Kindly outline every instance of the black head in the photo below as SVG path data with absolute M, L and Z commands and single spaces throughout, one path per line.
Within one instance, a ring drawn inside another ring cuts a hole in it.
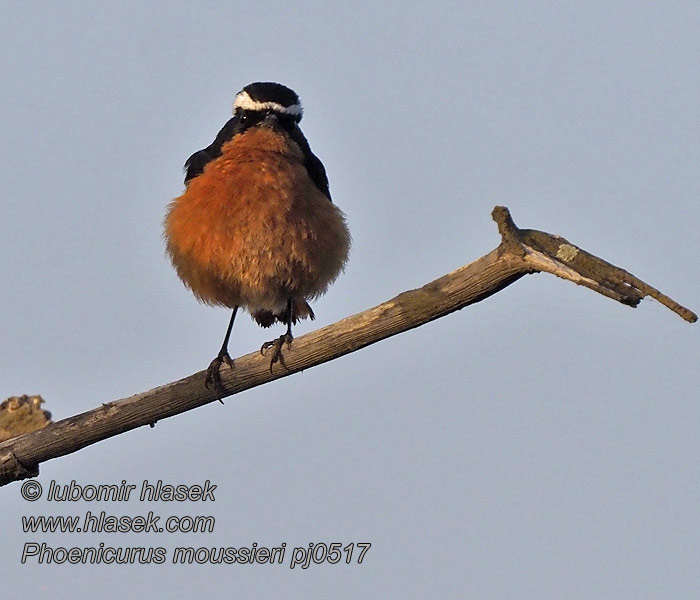
M 298 95 L 291 89 L 281 84 L 270 82 L 257 82 L 246 85 L 236 96 L 234 103 L 234 115 L 237 111 L 272 112 L 282 115 L 293 117 L 298 123 L 301 119 L 303 112 Z
M 274 115 L 281 124 L 291 128 L 302 119 L 303 112 L 298 95 L 292 90 L 280 84 L 271 82 L 256 82 L 248 85 L 236 95 L 233 107 L 234 113 L 234 118 L 239 124 L 239 131 L 259 123 L 268 115 Z

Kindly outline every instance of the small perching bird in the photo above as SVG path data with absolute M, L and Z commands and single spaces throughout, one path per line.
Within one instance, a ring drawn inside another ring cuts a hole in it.
M 261 352 L 273 347 L 270 368 L 278 361 L 284 364 L 281 346 L 292 341 L 292 327 L 299 319 L 315 317 L 308 301 L 323 294 L 344 268 L 349 253 L 350 237 L 343 213 L 331 202 L 328 180 L 323 164 L 313 153 L 298 124 L 302 117 L 302 108 L 296 92 L 278 83 L 258 82 L 247 86 L 235 96 L 233 115 L 210 146 L 193 154 L 186 162 L 186 191 L 170 204 L 164 223 L 166 247 L 178 275 L 200 301 L 229 308 L 233 311 L 221 349 L 207 371 L 206 385 L 221 387 L 219 370 L 223 361 L 232 366 L 228 344 L 237 310 L 243 307 L 264 328 L 279 322 L 287 325 L 286 334 L 262 345 Z

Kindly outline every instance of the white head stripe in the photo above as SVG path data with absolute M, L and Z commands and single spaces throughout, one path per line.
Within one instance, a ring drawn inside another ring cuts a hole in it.
M 280 113 L 295 116 L 301 116 L 303 111 L 301 105 L 297 103 L 286 107 L 276 102 L 271 101 L 263 102 L 257 101 L 251 98 L 247 91 L 242 91 L 236 95 L 233 107 L 234 111 L 238 108 L 245 110 L 273 110 Z

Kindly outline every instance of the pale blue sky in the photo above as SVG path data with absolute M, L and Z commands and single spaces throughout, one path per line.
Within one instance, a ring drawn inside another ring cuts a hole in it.
M 699 100 L 700 8 L 697 3 L 439 2 L 428 4 L 265 2 L 1 3 L 0 64 L 5 83 L 0 89 L 3 291 L 0 297 L 2 396 L 40 392 L 57 420 L 205 369 L 220 345 L 229 314 L 198 304 L 177 278 L 164 255 L 160 226 L 167 203 L 182 191 L 182 163 L 192 152 L 209 144 L 229 115 L 234 94 L 251 80 L 277 80 L 297 90 L 305 107 L 304 131 L 328 170 L 334 200 L 346 213 L 355 241 L 347 271 L 314 307 L 319 320 L 298 327 L 299 334 L 374 305 L 486 254 L 500 241 L 489 213 L 496 203 L 509 206 L 518 225 L 554 232 L 631 271 L 696 311 L 700 308 L 698 277 L 700 164 Z M 488 301 L 323 366 L 113 439 L 41 466 L 40 483 L 141 483 L 144 479 L 193 484 L 210 480 L 219 486 L 214 504 L 24 502 L 17 484 L 2 488 L 0 571 L 6 595 L 39 598 L 185 597 L 386 598 L 684 598 L 700 594 L 700 435 L 700 329 L 647 299 L 636 311 L 547 275 L 524 278 Z M 372 542 L 363 565 L 313 565 L 305 572 L 280 566 L 146 566 L 18 565 L 23 543 L 35 541 L 62 546 L 221 546 Z M 23 534 L 21 514 L 84 514 L 88 512 L 214 515 L 217 529 L 211 534 Z M 248 353 L 271 337 L 246 317 L 239 320 L 230 346 L 233 356 Z

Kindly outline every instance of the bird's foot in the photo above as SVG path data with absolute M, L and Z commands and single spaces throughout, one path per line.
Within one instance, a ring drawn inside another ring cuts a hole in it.
M 264 357 L 268 349 L 273 348 L 270 364 L 270 371 L 272 374 L 273 365 L 278 362 L 286 369 L 287 368 L 282 350 L 282 348 L 286 342 L 288 348 L 290 348 L 294 337 L 288 332 L 274 340 L 266 342 L 261 347 L 260 352 Z
M 220 394 L 225 391 L 221 380 L 220 369 L 221 365 L 225 362 L 230 368 L 233 368 L 233 361 L 227 351 L 224 351 L 219 353 L 215 359 L 210 364 L 207 370 L 205 385 L 207 388 Z

